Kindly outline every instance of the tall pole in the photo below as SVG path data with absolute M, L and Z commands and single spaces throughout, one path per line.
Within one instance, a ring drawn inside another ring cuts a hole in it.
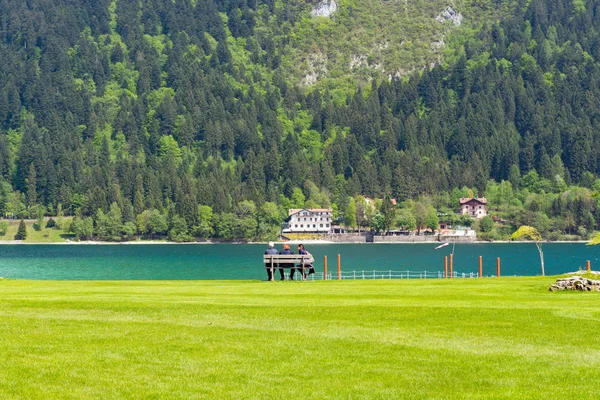
M 337 256 L 338 278 L 338 280 L 341 280 L 341 257 L 339 253 Z
M 451 253 L 450 256 L 449 268 L 450 270 L 450 278 L 453 278 L 453 253 Z
M 586 263 L 586 269 L 589 273 L 591 270 L 591 265 L 590 260 L 587 260 Z
M 482 273 L 482 256 L 479 256 L 479 277 L 481 278 L 483 274 Z
M 324 280 L 327 280 L 327 256 L 324 256 Z
M 444 256 L 444 278 L 448 278 L 448 256 Z
M 500 257 L 498 257 L 496 261 L 497 277 L 500 277 Z

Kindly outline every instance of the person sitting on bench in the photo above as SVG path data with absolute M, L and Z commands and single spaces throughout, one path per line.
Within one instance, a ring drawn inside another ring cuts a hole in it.
M 294 263 L 286 263 L 284 264 L 280 264 L 281 269 L 280 267 L 281 280 L 285 280 L 284 275 L 283 268 L 290 268 L 290 280 L 293 280 Z M 284 244 L 283 249 L 280 253 L 280 255 L 291 255 L 295 254 L 290 248 L 290 244 Z
M 269 282 L 274 280 L 273 273 L 274 269 L 278 267 L 278 265 L 276 264 L 271 265 L 271 263 L 266 263 L 265 265 L 267 270 L 268 278 Z M 274 247 L 274 243 L 269 241 L 268 245 L 268 249 L 264 252 L 264 254 L 271 255 L 278 255 L 279 253 Z M 284 274 L 283 269 L 280 269 L 281 280 L 284 280 Z
M 305 280 L 307 276 L 315 272 L 314 266 L 310 263 L 306 262 L 304 265 L 304 272 L 303 270 L 303 265 L 301 264 L 297 265 L 296 268 L 302 275 L 304 273 L 303 277 Z M 304 255 L 311 256 L 310 254 L 305 248 L 303 244 L 299 244 L 298 247 L 298 254 Z M 290 279 L 293 280 L 294 273 L 294 269 L 292 269 L 290 273 Z M 308 270 L 308 274 L 306 272 L 307 268 Z

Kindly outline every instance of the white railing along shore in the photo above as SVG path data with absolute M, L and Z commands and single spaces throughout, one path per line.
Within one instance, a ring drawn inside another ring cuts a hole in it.
M 365 280 L 388 279 L 444 279 L 444 271 L 417 271 L 407 270 L 403 271 L 385 270 L 354 270 L 352 271 L 341 271 L 340 276 L 341 280 Z M 478 278 L 479 274 L 475 272 L 464 273 L 453 271 L 452 278 Z M 316 272 L 306 277 L 308 281 L 324 280 L 324 272 Z M 328 271 L 326 280 L 338 280 L 337 273 Z M 301 273 L 297 272 L 294 277 L 299 280 Z M 289 279 L 289 272 L 285 272 L 286 279 Z

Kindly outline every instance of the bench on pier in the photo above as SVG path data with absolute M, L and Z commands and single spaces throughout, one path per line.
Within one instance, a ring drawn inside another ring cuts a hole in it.
M 271 273 L 277 268 L 296 268 L 297 264 L 302 270 L 302 276 L 304 279 L 305 273 L 305 268 L 313 263 L 314 259 L 312 255 L 300 254 L 263 254 L 263 260 L 266 269 L 271 269 Z

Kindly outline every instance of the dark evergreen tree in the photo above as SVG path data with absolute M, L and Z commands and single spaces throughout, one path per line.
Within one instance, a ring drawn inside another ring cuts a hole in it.
M 27 236 L 27 230 L 26 225 L 23 219 L 22 218 L 19 224 L 17 232 L 14 238 L 16 240 L 25 240 Z

